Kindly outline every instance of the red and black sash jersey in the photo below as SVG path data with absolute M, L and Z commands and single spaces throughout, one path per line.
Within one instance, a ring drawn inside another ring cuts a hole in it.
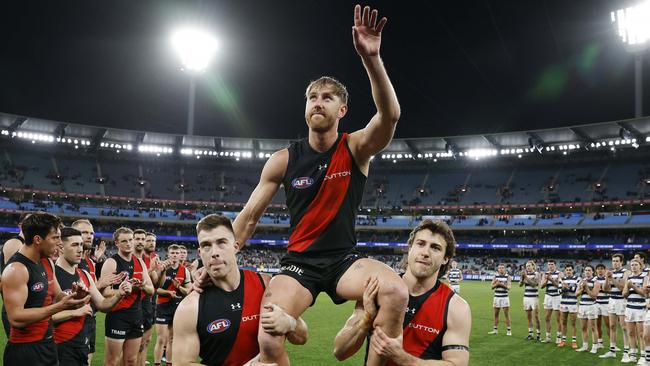
M 406 352 L 421 359 L 426 359 L 440 360 L 442 357 L 442 343 L 444 335 L 447 329 L 447 315 L 449 308 L 449 303 L 454 294 L 453 290 L 445 284 L 438 281 L 434 287 L 426 293 L 419 296 L 409 296 L 409 302 L 404 321 L 403 342 L 403 347 Z M 398 366 L 389 361 L 385 366 Z
M 283 181 L 286 197 L 286 201 L 291 217 L 288 251 L 300 253 L 338 255 L 347 252 L 356 246 L 355 226 L 356 214 L 362 198 L 366 177 L 358 168 L 348 147 L 348 134 L 340 134 L 335 144 L 327 152 L 319 153 L 312 149 L 306 138 L 290 145 L 288 149 L 289 155 L 287 168 Z
M 54 330 L 54 339 L 56 344 L 64 344 L 74 346 L 85 346 L 89 344 L 89 336 L 91 328 L 92 315 L 87 316 L 76 317 L 60 323 L 56 324 Z M 67 294 L 71 294 L 73 283 L 81 281 L 89 288 L 90 284 L 89 278 L 87 273 L 81 269 L 77 268 L 73 274 L 71 274 L 59 266 L 55 266 L 56 276 L 62 291 Z
M 39 263 L 35 263 L 21 253 L 16 253 L 10 259 L 7 264 L 15 262 L 21 263 L 27 268 L 29 275 L 27 284 L 28 290 L 28 294 L 27 299 L 24 305 L 24 309 L 33 308 L 45 307 L 52 304 L 53 298 L 54 271 L 52 263 L 48 258 L 42 258 Z M 22 328 L 16 328 L 11 325 L 9 340 L 12 343 L 34 343 L 52 338 L 53 328 L 50 316 Z
M 127 279 L 137 279 L 143 282 L 144 281 L 143 268 L 139 259 L 132 255 L 130 261 L 126 261 L 116 253 L 112 257 L 116 262 L 116 268 L 115 273 L 125 273 Z M 141 309 L 141 290 L 134 290 L 131 293 L 123 298 L 112 308 L 111 312 L 114 312 L 122 310 L 127 310 L 131 312 L 139 313 Z M 119 289 L 119 284 L 117 284 L 112 286 L 114 290 Z
M 186 272 L 186 267 L 181 264 L 176 269 L 172 268 L 168 268 L 162 275 L 165 276 L 165 280 L 163 284 L 160 288 L 165 290 L 178 292 L 178 288 L 174 285 L 173 280 L 174 279 L 178 280 L 182 285 L 187 281 Z M 156 302 L 158 304 L 163 304 L 172 301 L 171 296 L 166 294 L 162 295 L 158 294 Z M 180 299 L 176 299 L 174 300 L 177 304 L 180 303 Z M 180 293 L 177 294 L 180 295 Z
M 152 296 L 148 296 L 143 290 L 141 296 L 143 310 L 144 310 L 150 313 L 153 309 L 152 298 Z M 151 267 L 152 257 L 146 253 L 144 253 L 142 257 L 144 263 L 147 270 L 148 271 Z
M 80 269 L 84 270 L 90 274 L 94 282 L 98 281 L 97 280 L 96 271 L 96 266 L 95 262 L 91 259 L 89 255 L 85 255 L 82 259 L 78 266 Z
M 200 341 L 200 353 L 201 363 L 208 365 L 241 366 L 259 353 L 257 337 L 259 322 L 259 315 L 261 302 L 265 289 L 264 281 L 258 273 L 240 269 L 241 280 L 238 288 L 231 292 L 227 292 L 220 288 L 213 286 L 206 288 L 199 298 L 197 325 L 197 331 Z

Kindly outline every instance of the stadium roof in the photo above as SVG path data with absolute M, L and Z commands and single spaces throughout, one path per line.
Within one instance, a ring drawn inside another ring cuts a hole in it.
M 604 148 L 610 140 L 611 147 L 617 139 L 621 143 L 636 147 L 647 144 L 650 140 L 650 116 L 641 118 L 547 129 L 475 135 L 426 137 L 402 139 L 394 139 L 383 153 L 412 154 L 414 158 L 420 154 L 442 154 L 450 152 L 461 153 L 476 150 L 494 150 L 503 154 L 503 150 L 518 149 L 526 149 L 532 152 L 534 148 L 542 148 L 567 145 L 589 147 L 601 141 Z M 142 145 L 168 147 L 179 153 L 184 149 L 211 151 L 247 151 L 256 156 L 261 153 L 266 154 L 286 147 L 292 140 L 177 135 L 153 132 L 119 129 L 73 124 L 62 121 L 55 121 L 0 113 L 0 128 L 5 138 L 12 138 L 21 133 L 27 140 L 34 139 L 37 134 L 44 141 L 49 137 L 51 142 L 57 138 L 87 140 L 89 147 L 99 148 L 102 143 L 138 146 Z

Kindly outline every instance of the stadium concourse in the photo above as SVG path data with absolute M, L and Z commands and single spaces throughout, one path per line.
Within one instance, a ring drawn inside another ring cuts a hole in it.
M 544 302 L 555 286 L 566 289 L 560 297 L 568 296 L 570 287 L 578 292 L 576 315 L 591 304 L 584 295 L 599 275 L 602 280 L 597 296 L 599 303 L 615 289 L 607 274 L 616 272 L 611 255 L 621 252 L 628 271 L 634 255 L 643 256 L 650 248 L 650 168 L 647 161 L 649 144 L 644 135 L 629 136 L 617 122 L 562 129 L 494 135 L 422 140 L 395 140 L 384 153 L 375 157 L 356 220 L 357 251 L 363 256 L 381 261 L 402 274 L 410 231 L 426 219 L 446 222 L 453 229 L 457 242 L 454 269 L 443 278 L 469 302 L 473 316 L 471 343 L 474 365 L 490 364 L 490 357 L 498 357 L 502 345 L 517 348 L 539 343 L 538 349 L 527 348 L 529 355 L 541 355 L 552 347 L 566 345 L 556 360 L 540 356 L 540 362 L 611 363 L 600 356 L 627 361 L 645 360 L 644 343 L 632 343 L 619 327 L 614 329 L 619 336 L 612 338 L 602 318 L 585 315 L 585 327 L 579 319 L 574 330 L 573 309 L 567 308 L 567 326 L 560 330 L 556 316 L 565 313 Z M 187 271 L 187 278 L 196 269 L 199 256 L 195 223 L 213 212 L 235 219 L 253 189 L 262 165 L 270 152 L 253 147 L 280 148 L 290 141 L 239 141 L 237 146 L 226 138 L 208 139 L 210 146 L 183 145 L 193 139 L 142 132 L 105 130 L 99 139 L 94 127 L 72 125 L 25 117 L 3 115 L 0 164 L 0 240 L 4 242 L 19 234 L 18 220 L 26 213 L 47 212 L 59 216 L 67 226 L 78 220 L 89 220 L 95 233 L 89 257 L 95 260 L 98 277 L 107 258 L 114 258 L 119 249 L 114 233 L 125 226 L 155 235 L 155 249 L 148 255 L 164 264 L 175 258 Z M 279 272 L 290 234 L 290 220 L 281 190 L 259 222 L 257 231 L 237 254 L 239 268 L 272 275 Z M 295 364 L 332 364 L 331 344 L 338 329 L 328 328 L 313 312 L 324 312 L 344 322 L 349 306 L 335 308 L 320 298 L 303 319 L 310 325 L 310 345 L 288 349 Z M 154 324 L 145 359 L 150 363 L 161 363 L 169 354 L 170 344 L 160 343 L 166 324 Z M 508 326 L 502 324 L 503 311 L 493 324 L 493 294 L 508 299 Z M 570 266 L 579 280 L 563 288 L 571 276 L 551 281 L 550 261 L 559 272 Z M 101 364 L 107 343 L 98 331 L 93 364 Z M 650 120 L 638 119 L 621 124 L 633 130 L 650 132 Z M 463 146 L 482 146 L 488 141 L 520 141 L 514 146 L 471 148 Z M 520 304 L 536 292 L 535 309 L 525 312 Z M 175 285 L 156 281 L 159 297 Z M 575 359 L 572 346 L 579 351 L 587 347 L 587 354 Z M 105 316 L 98 314 L 98 329 L 104 329 Z M 359 354 L 342 364 L 360 364 Z M 178 244 L 185 248 L 186 256 L 179 260 Z M 605 272 L 595 272 L 600 263 L 606 266 Z M 529 141 L 528 135 L 535 135 L 541 140 Z M 176 141 L 177 145 L 163 145 L 163 141 Z

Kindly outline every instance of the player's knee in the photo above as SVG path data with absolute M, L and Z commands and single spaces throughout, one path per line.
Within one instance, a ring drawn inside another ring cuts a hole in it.
M 258 341 L 260 349 L 260 354 L 270 358 L 270 359 L 275 360 L 279 359 L 284 351 L 284 336 L 275 336 L 268 333 L 260 329 L 258 336 Z
M 407 307 L 409 298 L 408 288 L 404 282 L 398 279 L 399 280 L 394 280 L 386 281 L 380 284 L 378 295 L 381 302 L 378 304 L 383 307 L 386 306 L 402 311 Z

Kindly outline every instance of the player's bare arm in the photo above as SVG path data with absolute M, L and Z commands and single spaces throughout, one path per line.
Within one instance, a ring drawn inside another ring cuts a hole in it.
M 379 15 L 376 9 L 371 11 L 369 6 L 364 7 L 362 12 L 361 6 L 357 5 L 354 11 L 353 41 L 356 51 L 361 58 L 370 80 L 373 98 L 377 111 L 365 128 L 350 134 L 350 148 L 357 164 L 364 174 L 368 174 L 368 165 L 370 157 L 382 151 L 392 140 L 401 112 L 398 100 L 380 56 L 380 48 L 382 31 L 388 19 L 384 17 L 379 20 Z
M 363 297 L 363 301 L 358 301 L 352 314 L 344 326 L 335 337 L 333 355 L 340 361 L 344 360 L 352 356 L 360 349 L 367 337 L 373 325 L 373 323 L 378 311 L 376 300 L 378 289 L 378 279 L 374 277 L 366 281 Z
M 78 299 L 73 298 L 76 294 L 64 295 L 60 300 L 48 306 L 31 308 L 24 308 L 28 295 L 28 289 L 26 285 L 29 279 L 29 274 L 27 269 L 22 263 L 12 263 L 5 268 L 2 286 L 5 306 L 11 326 L 18 328 L 22 328 L 65 310 L 72 310 L 77 309 L 83 306 L 88 298 Z
M 131 283 L 127 280 L 123 280 L 118 289 L 113 296 L 109 297 L 104 297 L 99 290 L 96 285 L 96 284 L 90 275 L 86 273 L 87 277 L 90 281 L 89 292 L 92 302 L 99 311 L 104 312 L 108 312 L 124 297 L 131 293 L 132 287 Z
M 233 223 L 233 227 L 236 239 L 242 247 L 253 234 L 259 220 L 275 195 L 279 189 L 288 164 L 288 149 L 283 149 L 273 154 L 266 163 L 261 174 L 260 180 L 243 209 L 237 216 Z
M 196 329 L 197 323 L 198 301 L 199 297 L 199 293 L 191 293 L 179 304 L 174 317 L 174 340 L 172 344 L 173 361 L 175 365 L 186 366 L 198 366 L 203 364 L 197 362 L 200 350 L 200 340 Z

